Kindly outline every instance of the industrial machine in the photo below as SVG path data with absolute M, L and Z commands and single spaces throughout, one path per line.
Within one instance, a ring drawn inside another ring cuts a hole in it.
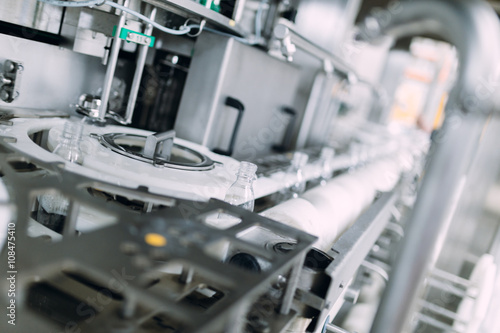
M 500 289 L 500 171 L 498 99 L 500 31 L 496 2 L 457 0 L 385 1 L 327 0 L 2 0 L 0 7 L 0 262 L 1 332 L 206 332 L 338 332 L 342 333 L 457 332 L 497 332 Z

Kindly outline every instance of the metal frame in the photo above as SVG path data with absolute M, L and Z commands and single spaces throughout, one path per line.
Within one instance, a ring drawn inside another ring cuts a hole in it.
M 301 301 L 317 310 L 318 314 L 308 328 L 307 332 L 315 332 L 320 327 L 322 327 L 330 312 L 334 304 L 339 300 L 358 269 L 362 265 L 373 246 L 389 221 L 391 216 L 391 211 L 399 195 L 399 187 L 392 192 L 383 193 L 356 221 L 335 243 L 327 254 L 334 260 L 324 269 L 324 274 L 329 277 L 329 282 L 326 288 L 324 297 L 319 297 L 310 291 L 303 288 L 300 289 Z M 307 301 L 308 299 L 315 300 L 315 304 Z
M 280 331 L 296 314 L 290 309 L 305 254 L 315 241 L 315 237 L 245 210 L 217 200 L 206 203 L 175 199 L 170 199 L 171 208 L 146 214 L 133 214 L 128 210 L 89 195 L 86 189 L 90 187 L 103 188 L 119 193 L 120 187 L 91 179 L 73 173 L 62 164 L 45 162 L 19 154 L 9 144 L 11 138 L 1 137 L 0 167 L 16 208 L 15 226 L 16 230 L 16 264 L 17 316 L 23 320 L 17 321 L 16 329 L 22 331 L 53 332 L 56 327 L 33 309 L 47 311 L 46 305 L 51 301 L 39 293 L 41 288 L 49 288 L 65 295 L 66 299 L 81 300 L 80 306 L 86 309 L 98 308 L 88 302 L 89 297 L 103 297 L 106 301 L 95 317 L 83 312 L 75 314 L 81 321 L 67 321 L 66 327 L 80 328 L 84 332 L 116 332 L 133 331 L 153 317 L 158 318 L 166 313 L 187 332 L 234 332 L 241 331 L 245 316 L 260 306 L 259 298 L 276 289 L 277 280 L 282 284 L 273 304 L 282 315 L 273 314 L 268 325 Z M 69 199 L 70 203 L 62 240 L 50 243 L 28 237 L 27 230 L 36 196 L 55 189 Z M 211 254 L 209 248 L 221 242 L 226 243 L 233 251 L 245 251 L 268 263 L 259 275 L 220 261 Z M 74 232 L 79 206 L 104 211 L 117 219 L 117 224 L 76 237 Z M 204 286 L 222 292 L 225 296 L 206 310 L 186 305 L 186 297 Z M 277 252 L 247 237 L 251 230 L 261 230 L 275 240 L 292 242 L 296 245 L 286 253 Z M 208 214 L 222 212 L 241 219 L 240 223 L 225 230 L 214 229 L 203 222 Z M 160 235 L 167 243 L 160 246 L 153 246 L 146 241 L 147 234 Z M 183 274 L 162 274 L 160 270 L 180 264 L 183 268 Z M 14 161 L 35 166 L 35 171 L 16 170 Z M 2 269 L 7 272 L 7 252 L 4 248 L 0 256 Z M 138 194 L 146 203 L 150 195 L 145 189 L 138 189 Z M 0 299 L 3 306 L 9 301 L 5 292 Z M 8 282 L 4 279 L 0 284 L 4 291 Z M 5 330 L 6 321 L 1 321 L 0 327 Z M 157 195 L 151 195 L 153 202 L 158 202 Z M 161 283 L 151 286 L 159 278 Z M 45 313 L 45 317 L 51 317 L 50 313 Z

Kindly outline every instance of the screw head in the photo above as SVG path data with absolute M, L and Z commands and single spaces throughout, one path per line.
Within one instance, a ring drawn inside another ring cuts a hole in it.
M 9 102 L 11 95 L 10 97 L 10 93 L 6 90 L 2 89 L 1 91 L 0 89 L 0 99 L 7 102 L 8 100 Z

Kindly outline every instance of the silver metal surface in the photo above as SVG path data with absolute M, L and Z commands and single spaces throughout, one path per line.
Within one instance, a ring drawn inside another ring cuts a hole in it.
M 391 210 L 397 199 L 399 190 L 397 188 L 395 191 L 382 194 L 356 221 L 334 244 L 331 250 L 326 253 L 334 259 L 326 268 L 325 272 L 331 279 L 327 286 L 324 287 L 323 292 L 325 292 L 324 302 L 322 307 L 318 309 L 318 314 L 314 319 L 312 326 L 309 326 L 308 331 L 313 332 L 320 327 L 325 321 L 332 307 L 341 296 L 351 280 L 378 238 L 384 229 L 391 216 Z
M 416 314 L 416 320 L 421 321 L 433 327 L 435 327 L 444 332 L 451 332 L 462 333 L 462 331 L 456 329 L 452 326 L 444 323 L 430 316 L 422 314 Z
M 156 137 L 153 135 L 147 137 L 141 135 L 118 133 L 112 133 L 101 135 L 92 134 L 91 136 L 95 138 L 104 146 L 121 155 L 157 166 L 167 167 L 177 169 L 195 171 L 201 171 L 213 169 L 215 164 L 209 157 L 185 146 L 173 143 L 173 131 L 169 131 L 163 136 Z M 165 144 L 165 140 L 167 146 L 163 147 L 159 147 L 159 143 Z M 165 149 L 162 154 L 158 152 Z
M 460 319 L 458 315 L 454 312 L 437 305 L 426 301 L 422 300 L 418 302 L 418 306 L 424 309 L 453 320 L 456 321 L 460 321 Z
M 374 272 L 378 274 L 386 281 L 390 280 L 389 279 L 389 273 L 380 266 L 369 261 L 365 260 L 361 263 L 361 266 Z
M 10 190 L 15 191 L 14 203 L 19 210 L 15 217 L 16 239 L 16 267 L 22 268 L 16 274 L 16 290 L 24 296 L 17 299 L 16 308 L 18 318 L 25 319 L 16 323 L 16 329 L 23 332 L 52 332 L 65 329 L 69 323 L 83 332 L 124 332 L 141 331 L 152 332 L 168 324 L 188 332 L 210 333 L 215 332 L 240 332 L 248 325 L 254 325 L 251 314 L 262 310 L 264 303 L 269 309 L 269 300 L 273 300 L 269 326 L 281 330 L 295 314 L 276 316 L 289 285 L 293 296 L 297 278 L 292 272 L 302 265 L 304 255 L 315 241 L 315 237 L 215 199 L 207 203 L 164 198 L 171 201 L 167 209 L 146 214 L 131 214 L 129 210 L 89 194 L 88 187 L 105 188 L 111 192 L 124 190 L 117 186 L 76 174 L 63 167 L 23 156 L 13 151 L 2 136 L 0 165 Z M 56 190 L 64 195 L 71 203 L 63 237 L 56 242 L 48 242 L 30 238 L 27 233 L 33 201 L 37 194 Z M 220 260 L 210 249 L 222 242 L 227 244 L 231 251 L 251 253 L 268 262 L 266 269 L 256 274 Z M 121 222 L 75 237 L 73 232 L 78 209 L 83 206 L 96 211 L 105 212 Z M 279 253 L 256 244 L 244 235 L 261 233 L 290 241 L 296 245 L 286 253 Z M 218 214 L 223 211 L 240 219 L 240 223 L 226 230 L 215 229 L 204 223 L 209 214 Z M 129 191 L 140 194 L 145 201 L 156 196 L 143 189 Z M 31 172 L 15 165 L 14 161 L 36 166 Z M 192 274 L 191 278 L 185 279 L 174 267 L 181 267 Z M 91 316 L 75 309 L 94 309 L 97 304 L 100 310 Z M 3 270 L 7 270 L 7 250 L 1 252 Z M 48 300 L 60 297 L 66 300 L 63 307 Z M 5 293 L 0 299 L 1 306 L 8 306 L 8 298 Z M 0 322 L 0 328 L 3 332 L 9 327 L 6 320 Z M 151 235 L 163 242 L 157 243 L 148 240 Z M 198 303 L 197 297 L 208 299 L 208 303 Z M 285 283 L 282 289 L 276 289 L 276 282 Z M 7 283 L 5 279 L 0 284 L 4 288 Z M 265 295 L 271 298 L 259 299 Z
M 342 328 L 332 324 L 327 323 L 325 326 L 325 332 L 323 333 L 352 333 Z
M 371 17 L 366 20 L 363 35 L 370 40 L 375 40 L 384 33 L 398 37 L 432 32 L 448 41 L 457 47 L 460 63 L 460 75 L 447 106 L 447 120 L 442 131 L 442 136 L 435 140 L 430 161 L 411 217 L 408 223 L 407 238 L 400 250 L 389 282 L 371 331 L 383 333 L 398 333 L 404 330 L 414 305 L 416 295 L 430 264 L 434 262 L 439 251 L 465 182 L 465 178 L 475 154 L 486 119 L 485 115 L 492 111 L 494 96 L 488 89 L 495 89 L 498 73 L 492 73 L 500 56 L 500 29 L 497 16 L 491 8 L 482 1 L 407 1 L 402 3 L 399 13 L 383 21 Z M 463 112 L 476 113 L 469 115 Z
M 87 94 L 84 94 L 80 96 L 78 104 L 76 105 L 76 109 L 79 113 L 83 114 L 92 118 L 98 118 L 99 116 L 99 110 L 101 105 L 101 101 L 100 97 L 95 96 Z
M 241 101 L 245 110 L 235 142 L 233 157 L 243 160 L 252 160 L 259 156 L 269 154 L 273 145 L 280 143 L 285 132 L 289 117 L 282 112 L 283 107 L 293 106 L 299 84 L 300 72 L 296 66 L 276 59 L 261 50 L 239 43 L 233 39 L 206 32 L 198 37 L 181 101 L 174 128 L 178 137 L 213 148 L 220 147 L 227 147 L 238 115 L 224 103 L 228 96 Z M 302 112 L 298 111 L 298 118 L 302 118 Z
M 157 155 L 161 156 L 161 157 L 169 162 L 172 151 L 173 143 L 175 135 L 175 131 L 171 130 L 163 133 L 156 133 L 151 135 L 146 138 L 146 140 L 143 151 L 144 156 L 150 159 L 155 160 Z
M 500 56 L 500 44 L 490 40 L 499 40 L 500 30 L 497 16 L 487 5 L 480 2 L 460 1 L 421 1 L 402 3 L 400 13 L 393 15 L 389 21 L 380 22 L 373 18 L 368 18 L 364 33 L 370 40 L 384 32 L 397 37 L 432 32 L 457 46 L 460 62 L 460 75 L 453 92 L 446 111 L 448 120 L 443 129 L 445 136 L 435 141 L 431 160 L 411 218 L 408 225 L 407 233 L 408 237 L 401 249 L 395 267 L 372 328 L 372 332 L 394 333 L 402 331 L 407 324 L 409 314 L 414 305 L 414 300 L 428 268 L 441 248 L 443 239 L 464 185 L 465 177 L 474 157 L 485 120 L 485 113 L 491 112 L 494 98 L 491 93 L 481 94 L 480 89 L 494 89 L 491 84 L 497 82 L 496 72 L 492 75 L 491 71 Z M 479 112 L 483 115 L 466 115 L 460 111 Z M 450 125 L 459 118 L 460 124 Z M 480 82 L 491 82 L 483 86 Z M 449 169 L 448 165 L 453 165 L 454 169 Z
M 401 248 L 387 287 L 387 291 L 382 300 L 382 305 L 376 318 L 373 328 L 373 332 L 400 332 L 405 324 L 413 305 L 414 298 L 429 266 L 436 258 L 462 191 L 467 171 L 474 156 L 485 121 L 483 117 L 475 115 L 464 119 L 461 125 L 456 128 L 446 127 L 447 135 L 442 142 L 435 142 L 432 159 L 428 166 L 426 177 L 419 191 L 417 201 L 406 231 L 407 237 Z M 400 315 L 394 316 L 394 308 L 397 308 Z M 439 175 L 439 182 L 430 176 Z M 455 166 L 450 170 L 449 165 Z M 441 199 L 436 200 L 436 196 Z
M 13 107 L 26 108 L 32 108 L 63 111 L 67 113 L 71 110 L 71 105 L 76 103 L 83 92 L 97 92 L 102 85 L 104 69 L 101 64 L 99 58 L 83 55 L 55 46 L 41 43 L 7 35 L 0 33 L 0 45 L 2 45 L 2 58 L 11 59 L 22 62 L 24 66 L 23 79 L 19 90 L 20 94 L 18 98 L 9 105 Z M 0 101 L 0 105 L 8 105 Z
M 469 287 L 471 283 L 470 282 L 470 281 L 461 277 L 436 268 L 434 268 L 431 273 L 433 277 L 440 278 L 458 285 L 460 285 L 464 287 Z
M 141 45 L 139 48 L 139 53 L 137 57 L 136 66 L 132 83 L 130 90 L 129 97 L 126 108 L 126 112 L 124 118 L 126 124 L 130 124 L 132 120 L 134 109 L 136 105 L 137 97 L 139 90 L 147 55 L 149 49 L 149 45 Z M 143 34 L 150 35 L 153 33 L 153 28 L 151 24 L 147 24 Z M 156 16 L 156 7 L 151 9 L 150 19 L 154 20 Z
M 305 147 L 311 137 L 315 136 L 315 131 L 311 130 L 311 128 L 317 118 L 315 115 L 320 107 L 320 101 L 324 98 L 330 98 L 329 94 L 325 90 L 326 83 L 328 79 L 327 75 L 322 70 L 316 74 L 314 79 L 307 104 L 304 113 L 296 141 L 296 147 L 301 148 Z M 321 141 L 325 139 L 321 132 L 318 138 L 313 138 L 312 141 Z
M 108 110 L 108 104 L 111 92 L 114 77 L 118 60 L 118 57 L 122 43 L 122 40 L 119 35 L 122 28 L 124 27 L 127 13 L 123 12 L 120 15 L 118 23 L 116 29 L 116 33 L 114 37 L 113 42 L 109 56 L 101 96 L 101 104 L 99 110 L 98 119 L 103 122 L 105 121 L 106 114 Z M 130 0 L 124 0 L 123 4 L 126 8 Z
M 239 23 L 243 14 L 245 6 L 247 0 L 236 0 L 235 3 L 233 15 L 233 20 L 237 23 Z
M 63 16 L 63 10 L 61 7 L 53 6 L 34 0 L 26 0 L 22 1 L 16 0 L 2 0 L 0 3 L 0 21 L 7 22 L 26 27 L 31 29 L 35 29 L 48 32 L 54 34 L 58 34 Z M 30 31 L 26 29 L 23 31 L 28 35 L 33 35 L 34 31 Z

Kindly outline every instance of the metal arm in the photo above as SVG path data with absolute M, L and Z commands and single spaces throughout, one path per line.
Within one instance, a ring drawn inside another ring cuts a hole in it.
M 500 58 L 500 28 L 496 14 L 486 2 L 465 0 L 421 0 L 401 2 L 397 11 L 384 20 L 370 17 L 365 21 L 361 37 L 374 43 L 383 35 L 391 35 L 397 38 L 410 35 L 432 34 L 444 39 L 457 47 L 460 63 L 459 77 L 447 105 L 445 126 L 441 131 L 442 136 L 435 140 L 431 149 L 431 159 L 411 217 L 406 230 L 407 237 L 401 248 L 384 295 L 371 332 L 398 333 L 403 331 L 414 304 L 417 293 L 427 270 L 439 252 L 465 182 L 467 173 L 476 151 L 487 116 L 494 108 L 494 93 L 498 84 L 497 65 Z

